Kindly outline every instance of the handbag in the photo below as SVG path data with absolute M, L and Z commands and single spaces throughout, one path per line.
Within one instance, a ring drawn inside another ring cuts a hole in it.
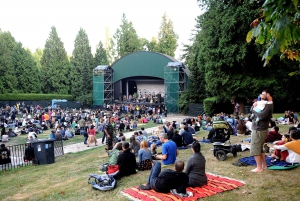
M 117 165 L 110 165 L 108 166 L 107 167 L 107 174 L 110 175 L 119 171 L 119 166 Z

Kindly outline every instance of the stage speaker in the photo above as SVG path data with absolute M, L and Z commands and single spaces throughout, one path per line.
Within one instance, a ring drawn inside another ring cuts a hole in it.
M 119 101 L 122 101 L 123 94 L 121 93 L 119 93 Z
M 161 94 L 157 94 L 157 103 L 161 103 Z

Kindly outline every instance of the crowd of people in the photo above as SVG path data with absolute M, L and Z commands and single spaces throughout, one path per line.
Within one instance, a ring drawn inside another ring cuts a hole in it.
M 266 143 L 274 143 L 275 152 L 269 156 L 276 160 L 284 160 L 289 163 L 300 163 L 300 134 L 296 126 L 292 126 L 287 134 L 281 135 L 277 123 L 283 123 L 272 118 L 273 108 L 273 99 L 271 90 L 264 90 L 260 96 L 261 100 L 254 103 L 250 114 L 237 113 L 232 115 L 221 113 L 209 117 L 204 114 L 194 118 L 188 118 L 181 122 L 165 122 L 161 114 L 156 114 L 145 109 L 133 110 L 127 106 L 122 109 L 115 105 L 104 111 L 99 109 L 95 110 L 69 110 L 58 108 L 31 108 L 27 109 L 8 107 L 2 111 L 1 127 L 2 125 L 1 137 L 10 133 L 17 127 L 26 134 L 35 133 L 29 140 L 36 138 L 40 132 L 51 128 L 50 138 L 57 140 L 65 140 L 77 134 L 83 135 L 86 146 L 99 145 L 95 136 L 97 132 L 103 132 L 102 144 L 106 143 L 106 150 L 109 155 L 109 164 L 119 167 L 115 178 L 132 175 L 138 171 L 151 170 L 145 185 L 138 186 L 142 190 L 148 190 L 152 189 L 158 192 L 170 192 L 183 197 L 191 195 L 186 190 L 186 186 L 201 186 L 207 183 L 205 168 L 206 161 L 201 151 L 201 146 L 199 142 L 211 142 L 214 134 L 213 122 L 221 120 L 226 121 L 233 134 L 239 136 L 249 135 L 251 140 L 250 154 L 254 156 L 257 166 L 251 171 L 256 173 L 264 171 L 267 167 L 265 149 Z M 156 132 L 147 133 L 143 127 L 138 131 L 138 122 L 145 123 L 151 121 L 161 124 Z M 190 147 L 192 155 L 185 163 L 178 159 L 180 149 Z M 297 115 L 293 112 L 287 112 L 283 118 L 286 124 L 298 124 Z M 202 129 L 209 131 L 207 138 L 199 141 L 193 136 Z M 133 135 L 126 141 L 123 131 L 134 131 Z M 162 165 L 174 164 L 174 170 L 169 169 L 161 170 Z M 158 145 L 162 145 L 160 154 L 156 151 Z M 37 113 L 29 113 L 33 110 Z M 10 128 L 7 133 L 6 127 Z M 13 119 L 11 115 L 16 115 Z

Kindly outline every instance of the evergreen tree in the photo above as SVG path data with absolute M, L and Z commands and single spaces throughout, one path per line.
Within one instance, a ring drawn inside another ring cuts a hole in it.
M 166 14 L 164 14 L 162 18 L 162 24 L 161 22 L 160 30 L 158 36 L 158 44 L 157 51 L 164 54 L 169 55 L 173 57 L 175 56 L 175 53 L 177 46 L 178 35 L 174 32 L 173 27 L 173 23 L 169 18 L 168 20 Z
M 115 33 L 114 38 L 116 41 L 116 47 L 117 57 L 116 59 L 120 58 L 130 53 L 136 52 L 137 51 L 142 50 L 142 45 L 140 40 L 133 26 L 132 22 L 129 22 L 126 18 L 125 14 L 123 14 L 122 23 Z
M 17 90 L 22 93 L 39 93 L 41 88 L 40 86 L 39 77 L 39 71 L 35 62 L 29 50 L 25 50 L 22 46 L 22 43 L 18 42 L 14 49 L 13 60 L 15 71 L 15 73 L 18 79 L 17 86 Z
M 159 50 L 158 51 L 158 46 L 157 41 L 155 37 L 152 37 L 151 41 L 147 43 L 149 44 L 147 45 L 148 51 L 154 52 L 158 52 Z
M 98 66 L 99 65 L 109 65 L 107 54 L 106 50 L 105 50 L 101 41 L 100 41 L 98 45 L 97 46 L 96 53 L 94 57 L 94 67 Z
M 70 66 L 66 51 L 63 43 L 60 38 L 59 38 L 55 27 L 52 27 L 49 36 L 47 40 L 43 51 L 43 55 L 41 59 L 41 66 L 42 64 L 41 73 L 41 77 L 42 91 L 45 93 L 51 93 L 68 94 L 70 89 L 69 83 L 69 74 Z
M 13 62 L 13 57 L 14 49 L 16 45 L 16 42 L 10 32 L 2 32 L 0 29 L 0 81 L 0 93 L 11 93 L 15 91 L 16 89 L 17 83 L 17 79 L 15 75 L 15 72 Z
M 32 55 L 34 59 L 35 63 L 36 62 L 38 70 L 40 71 L 42 67 L 41 66 L 41 59 L 43 54 L 43 50 L 39 48 L 38 47 Z
M 75 98 L 83 103 L 87 104 L 91 104 L 92 102 L 93 79 L 93 73 L 94 65 L 93 56 L 91 52 L 91 46 L 90 48 L 88 37 L 85 31 L 81 27 L 75 40 L 73 53 L 71 59 L 71 93 Z
M 274 62 L 269 63 L 271 67 L 262 68 L 263 64 L 260 57 L 263 53 L 263 47 L 254 43 L 246 44 L 245 37 L 249 28 L 248 25 L 256 14 L 257 10 L 247 3 L 231 0 L 225 2 L 221 0 L 206 0 L 202 2 L 207 11 L 197 18 L 197 32 L 192 46 L 186 48 L 186 64 L 190 70 L 192 76 L 190 77 L 191 83 L 184 95 L 180 99 L 181 103 L 188 102 L 197 102 L 206 97 L 213 97 L 209 100 L 215 100 L 215 102 L 224 102 L 232 100 L 243 101 L 250 100 L 258 95 L 263 89 L 268 88 L 273 89 L 277 100 L 295 99 L 299 96 L 293 90 L 294 87 L 299 88 L 299 77 L 290 78 L 287 73 L 297 69 L 298 65 L 292 65 L 292 62 L 280 62 L 278 55 Z M 282 87 L 282 82 L 287 87 Z

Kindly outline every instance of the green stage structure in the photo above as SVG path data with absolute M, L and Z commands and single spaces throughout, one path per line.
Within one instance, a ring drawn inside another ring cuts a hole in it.
M 103 106 L 105 102 L 105 104 L 112 104 L 113 102 L 113 94 L 114 90 L 113 77 L 113 71 L 111 67 L 109 66 L 97 66 L 93 71 L 93 104 L 99 106 Z
M 101 107 L 105 104 L 111 104 L 117 100 L 120 101 L 124 101 L 119 97 L 124 95 L 128 96 L 130 89 L 129 82 L 136 80 L 140 81 L 143 80 L 157 81 L 161 80 L 164 84 L 164 98 L 161 100 L 165 100 L 160 104 L 166 106 L 168 110 L 168 113 L 179 113 L 178 104 L 178 99 L 180 95 L 186 88 L 186 84 L 188 80 L 189 70 L 180 62 L 170 56 L 154 52 L 144 51 L 139 51 L 126 55 L 114 62 L 111 66 L 103 65 L 98 66 L 94 69 L 93 76 L 93 103 L 94 107 Z

